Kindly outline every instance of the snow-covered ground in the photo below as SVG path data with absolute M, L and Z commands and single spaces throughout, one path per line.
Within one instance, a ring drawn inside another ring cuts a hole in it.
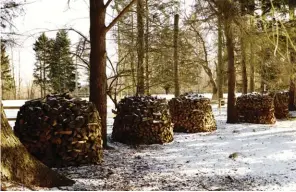
M 176 133 L 173 142 L 163 145 L 144 145 L 136 147 L 130 147 L 126 145 L 110 141 L 110 144 L 116 149 L 104 151 L 104 164 L 96 166 L 87 166 L 76 168 L 67 168 L 61 169 L 58 171 L 77 181 L 72 187 L 62 187 L 59 189 L 68 190 L 179 190 L 296 190 L 296 120 L 279 121 L 274 125 L 238 124 L 226 124 L 226 111 L 224 107 L 220 113 L 217 109 L 217 105 L 213 107 L 218 126 L 217 132 L 209 133 L 200 133 L 194 134 Z M 228 158 L 233 153 L 238 155 L 234 158 Z
M 193 134 L 175 133 L 173 142 L 163 145 L 144 145 L 132 147 L 112 141 L 110 138 L 110 145 L 114 147 L 114 150 L 108 150 L 104 151 L 104 162 L 100 165 L 94 165 L 79 167 L 71 167 L 57 170 L 77 182 L 71 187 L 52 188 L 48 190 L 163 190 L 167 191 L 172 190 L 296 190 L 296 120 L 292 119 L 284 121 L 278 121 L 273 125 L 243 124 L 226 124 L 226 109 L 225 107 L 219 112 L 217 105 L 213 105 L 214 112 L 218 127 L 217 131 L 210 133 L 199 133 Z M 109 137 L 112 130 L 110 125 L 108 129 Z M 234 158 L 228 157 L 235 153 Z M 296 118 L 296 112 L 292 114 Z

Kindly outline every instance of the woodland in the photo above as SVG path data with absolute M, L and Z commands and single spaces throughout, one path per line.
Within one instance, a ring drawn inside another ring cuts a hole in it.
M 290 0 L 164 0 L 90 0 L 86 2 L 89 8 L 89 34 L 85 34 L 73 27 L 46 30 L 30 35 L 35 41 L 30 48 L 35 57 L 32 81 L 25 86 L 17 79 L 9 51 L 20 45 L 17 39 L 20 34 L 14 20 L 19 17 L 25 17 L 26 1 L 4 0 L 1 6 L 1 145 L 1 190 L 159 190 L 296 190 L 296 181 L 293 175 L 296 169 L 295 151 L 296 105 L 296 0 Z M 17 109 L 15 120 L 6 116 L 9 102 L 22 103 Z M 70 10 L 74 0 L 65 0 L 55 6 L 68 5 Z M 80 37 L 77 42 L 69 37 L 72 32 Z M 115 56 L 110 54 L 110 41 L 114 44 Z M 49 37 L 48 32 L 55 32 L 55 38 Z M 87 79 L 87 83 L 83 84 L 81 78 Z

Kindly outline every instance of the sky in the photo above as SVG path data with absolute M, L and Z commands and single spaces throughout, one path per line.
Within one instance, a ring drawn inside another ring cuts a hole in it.
M 24 15 L 17 17 L 14 21 L 16 28 L 16 32 L 22 35 L 16 37 L 18 45 L 7 51 L 15 66 L 15 73 L 17 77 L 19 73 L 18 69 L 20 65 L 21 83 L 27 83 L 33 79 L 33 73 L 34 63 L 36 62 L 33 48 L 33 44 L 41 33 L 44 32 L 51 38 L 55 38 L 56 30 L 60 28 L 69 28 L 71 27 L 82 32 L 83 34 L 88 35 L 89 31 L 89 15 L 88 0 L 71 0 L 68 6 L 68 0 L 27 0 L 28 4 L 24 6 Z M 69 34 L 72 44 L 78 41 L 79 35 L 70 31 Z M 114 52 L 114 44 L 111 42 L 107 42 L 107 48 L 109 53 Z M 109 14 L 113 13 L 108 10 Z M 108 23 L 109 17 L 106 22 Z
M 20 73 L 21 79 L 21 84 L 26 84 L 33 80 L 33 73 L 34 63 L 36 62 L 33 47 L 35 41 L 42 32 L 46 32 L 47 37 L 55 38 L 56 30 L 60 28 L 68 28 L 72 27 L 86 35 L 89 35 L 89 11 L 88 0 L 70 0 L 70 4 L 68 4 L 68 0 L 27 0 L 28 4 L 24 6 L 24 15 L 21 15 L 14 20 L 14 24 L 17 27 L 16 32 L 20 34 L 17 38 L 17 43 L 20 45 L 12 48 L 13 49 L 8 49 L 8 53 L 14 64 L 15 68 L 15 75 L 18 82 L 18 76 Z M 114 59 L 116 52 L 116 46 L 114 42 L 109 40 L 112 34 L 107 34 L 107 52 L 109 56 Z M 107 11 L 106 24 L 110 23 L 111 20 L 116 14 L 110 7 Z M 69 34 L 72 44 L 77 42 L 79 37 L 76 33 L 70 31 Z M 194 0 L 186 0 L 186 4 L 188 4 Z M 82 77 L 81 80 L 86 82 L 86 78 Z

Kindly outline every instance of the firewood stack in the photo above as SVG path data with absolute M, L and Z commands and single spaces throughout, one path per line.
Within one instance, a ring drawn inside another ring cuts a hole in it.
M 289 107 L 288 109 L 289 103 L 289 92 L 279 92 L 275 93 L 270 93 L 269 95 L 274 98 L 275 116 L 278 119 L 285 119 L 289 117 Z
M 172 117 L 172 121 L 174 124 L 174 132 L 185 132 L 189 133 L 204 132 L 210 132 L 216 130 L 217 128 L 216 124 L 210 103 L 210 99 L 204 97 L 200 95 L 192 93 L 188 93 L 180 96 L 181 97 L 174 98 L 169 101 L 169 106 Z
M 237 98 L 236 105 L 238 118 L 238 122 L 242 122 L 260 124 L 272 124 L 276 122 L 276 120 L 274 114 L 274 105 L 273 98 L 267 95 L 263 95 L 255 93 L 251 93 L 253 94 L 246 94 L 241 96 Z
M 56 167 L 75 166 L 87 164 L 96 164 L 101 162 L 103 153 L 101 131 L 101 121 L 98 113 L 94 105 L 90 102 L 77 98 L 73 98 L 68 94 L 53 94 L 45 97 L 46 98 L 28 101 L 21 107 L 18 113 L 14 129 L 15 134 L 25 146 L 29 152 L 46 165 L 50 167 Z
M 170 116 L 166 99 L 160 99 L 156 97 L 146 96 L 134 96 L 132 97 L 127 97 L 121 100 L 118 104 L 118 108 L 116 112 L 116 117 L 114 118 L 114 122 L 112 136 L 113 140 L 127 144 L 135 145 L 140 144 L 161 144 L 173 141 L 173 130 Z

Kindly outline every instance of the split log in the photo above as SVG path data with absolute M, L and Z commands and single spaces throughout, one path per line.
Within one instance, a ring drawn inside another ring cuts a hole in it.
M 174 132 L 185 132 L 189 133 L 204 132 L 210 132 L 216 130 L 217 128 L 216 124 L 210 103 L 210 99 L 204 97 L 200 95 L 192 93 L 187 93 L 179 97 L 174 98 L 169 101 L 169 106 L 172 117 L 172 121 L 174 124 Z
M 245 94 L 237 98 L 236 105 L 238 118 L 238 122 L 242 122 L 260 124 L 273 124 L 277 121 L 276 120 L 274 113 L 274 103 L 273 98 L 267 95 L 263 95 L 255 93 L 251 93 L 253 94 Z
M 75 166 L 87 164 L 97 164 L 101 162 L 103 154 L 101 132 L 101 121 L 98 113 L 94 105 L 90 102 L 77 98 L 73 98 L 67 94 L 57 95 L 59 94 L 51 94 L 53 95 L 48 95 L 43 99 L 39 99 L 28 101 L 21 107 L 18 113 L 16 123 L 14 129 L 15 134 L 20 140 L 31 154 L 46 165 L 50 167 L 58 167 Z
M 291 111 L 295 111 L 296 109 L 296 88 L 295 81 L 291 80 L 290 82 L 289 95 L 289 110 Z
M 116 117 L 114 118 L 114 122 L 112 136 L 113 140 L 128 144 L 161 144 L 171 142 L 173 139 L 173 130 L 170 116 L 166 99 L 160 99 L 156 97 L 146 96 L 135 96 L 133 97 L 127 97 L 121 100 L 118 104 L 118 108 L 116 112 Z

